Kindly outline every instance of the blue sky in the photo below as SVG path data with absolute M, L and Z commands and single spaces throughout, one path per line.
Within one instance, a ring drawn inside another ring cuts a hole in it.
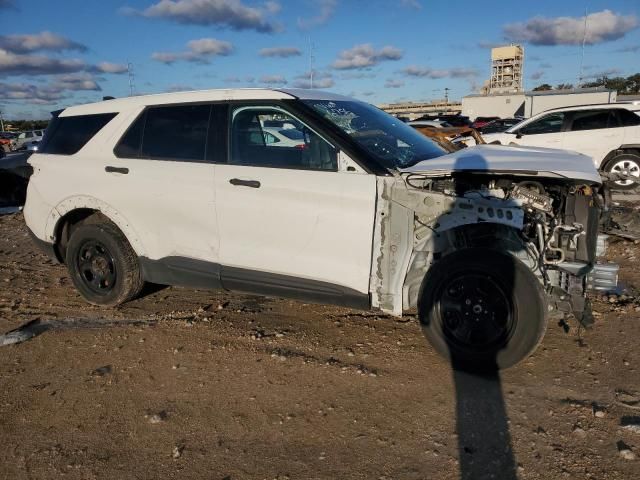
M 627 75 L 640 71 L 640 0 L 538 0 L 534 2 L 401 0 L 65 0 L 0 0 L 0 108 L 8 118 L 47 118 L 49 111 L 69 105 L 99 100 L 103 95 L 126 96 L 130 93 L 126 63 L 133 64 L 136 94 L 192 89 L 270 86 L 309 87 L 309 42 L 313 47 L 315 86 L 376 103 L 407 100 L 418 101 L 442 98 L 445 87 L 450 89 L 450 98 L 460 98 L 478 88 L 489 75 L 489 46 L 520 41 L 525 47 L 525 87 L 530 88 L 542 83 L 576 83 L 578 78 L 585 9 L 589 12 L 584 65 L 584 76 Z

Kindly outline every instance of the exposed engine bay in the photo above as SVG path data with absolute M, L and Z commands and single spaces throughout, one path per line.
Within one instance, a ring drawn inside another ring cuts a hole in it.
M 376 292 L 380 308 L 397 314 L 399 304 L 405 309 L 416 306 L 424 276 L 432 264 L 453 251 L 474 247 L 486 247 L 514 255 L 527 265 L 543 285 L 546 292 L 549 311 L 564 314 L 572 313 L 583 324 L 591 324 L 591 313 L 585 294 L 595 263 L 601 213 L 607 210 L 600 185 L 562 178 L 541 178 L 533 174 L 516 175 L 480 172 L 411 173 L 379 185 L 384 191 L 379 212 L 382 228 L 379 236 L 380 252 L 377 275 L 372 275 L 372 292 Z M 410 242 L 413 251 L 404 251 L 402 245 Z

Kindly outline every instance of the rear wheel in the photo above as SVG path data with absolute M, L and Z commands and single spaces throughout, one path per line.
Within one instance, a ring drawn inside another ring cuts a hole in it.
M 66 263 L 74 284 L 82 296 L 91 304 L 105 306 L 115 306 L 132 299 L 139 294 L 144 284 L 141 274 L 137 256 L 120 230 L 113 224 L 106 223 L 84 224 L 77 227 L 71 236 L 66 251 Z
M 428 271 L 423 284 L 419 311 L 424 333 L 436 350 L 451 361 L 456 369 L 480 371 L 501 369 L 510 367 L 527 357 L 537 346 L 543 337 L 546 327 L 546 306 L 544 293 L 539 281 L 527 267 L 515 257 L 485 248 L 471 248 L 452 253 L 439 261 Z
M 640 157 L 633 154 L 626 153 L 617 156 L 607 162 L 604 168 L 606 172 L 622 174 L 635 177 L 640 177 Z M 619 180 L 614 182 L 614 189 L 623 190 L 628 190 L 636 188 L 639 183 L 632 180 Z

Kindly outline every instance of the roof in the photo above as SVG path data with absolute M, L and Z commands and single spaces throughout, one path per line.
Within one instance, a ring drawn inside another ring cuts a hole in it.
M 546 110 L 545 112 L 556 111 L 563 111 L 586 110 L 609 109 L 614 108 L 618 108 L 630 110 L 635 106 L 631 103 L 601 103 L 599 104 L 576 105 L 572 106 L 565 106 Z
M 343 100 L 353 100 L 348 97 L 316 90 L 294 89 L 280 89 L 247 88 L 243 89 L 215 89 L 166 93 L 125 97 L 69 107 L 60 114 L 61 117 L 86 114 L 107 113 L 115 113 L 125 109 L 154 105 L 229 100 L 278 100 L 299 98 L 304 99 Z
M 483 97 L 517 96 L 539 96 L 562 95 L 587 94 L 596 93 L 606 93 L 608 94 L 617 92 L 616 90 L 608 89 L 601 87 L 595 87 L 591 88 L 585 88 L 561 90 L 528 91 L 486 94 L 471 94 L 464 97 L 464 98 Z

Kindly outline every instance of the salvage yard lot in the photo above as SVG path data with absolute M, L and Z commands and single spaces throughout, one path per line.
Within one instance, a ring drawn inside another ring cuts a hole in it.
M 596 324 L 589 332 L 572 327 L 568 334 L 552 322 L 542 345 L 531 358 L 494 378 L 455 373 L 428 345 L 414 316 L 400 320 L 374 313 L 233 294 L 173 288 L 151 289 L 145 297 L 112 310 L 88 306 L 73 288 L 65 270 L 33 250 L 21 214 L 0 217 L 0 331 L 4 333 L 36 318 L 53 328 L 24 343 L 0 348 L 0 478 L 38 478 L 103 479 L 156 478 L 259 479 L 468 479 L 491 478 L 550 479 L 566 478 L 625 479 L 640 478 L 640 435 L 640 301 L 632 287 L 640 284 L 640 274 L 635 268 L 640 246 L 618 240 L 610 250 L 610 260 L 621 262 L 621 278 L 629 290 L 629 296 L 595 299 Z

